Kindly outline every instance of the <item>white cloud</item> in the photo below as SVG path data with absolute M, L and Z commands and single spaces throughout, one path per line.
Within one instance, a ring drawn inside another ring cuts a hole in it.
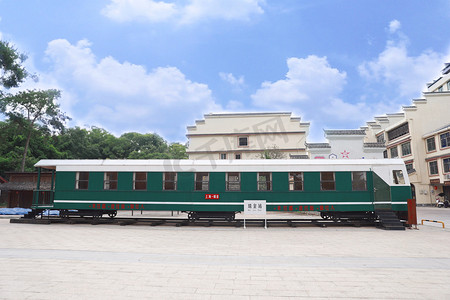
M 164 21 L 174 16 L 177 12 L 177 6 L 173 3 L 167 3 L 162 1 L 144 0 L 111 0 L 111 3 L 104 8 L 101 12 L 110 19 L 120 22 L 124 22 L 136 20 L 144 20 L 152 22 L 159 22 Z
M 155 131 L 170 139 L 184 140 L 185 127 L 206 112 L 221 110 L 220 106 L 215 103 L 207 85 L 190 81 L 179 69 L 172 67 L 162 67 L 149 71 L 142 66 L 126 62 L 120 62 L 112 57 L 97 59 L 90 47 L 90 43 L 84 39 L 73 45 L 64 39 L 50 41 L 46 53 L 48 61 L 53 67 L 50 76 L 54 78 L 63 91 L 63 99 L 67 93 L 73 102 L 63 101 L 65 110 L 70 111 L 73 118 L 81 126 L 88 124 L 102 127 L 114 133 L 119 134 L 128 131 Z
M 398 31 L 401 27 L 401 23 L 397 20 L 392 20 L 389 25 L 389 31 L 390 33 L 394 33 Z
M 264 107 L 274 107 L 278 109 L 285 107 L 291 107 L 314 101 L 321 99 L 328 99 L 336 96 L 341 90 L 346 81 L 346 73 L 330 67 L 326 57 L 319 57 L 312 55 L 305 58 L 291 58 L 287 59 L 288 71 L 285 78 L 274 82 L 263 82 L 260 89 L 256 91 L 256 93 L 251 96 L 253 100 L 254 105 Z
M 263 0 L 196 0 L 182 1 L 173 1 L 135 0 L 111 0 L 111 3 L 106 6 L 101 12 L 105 16 L 115 21 L 122 22 L 141 20 L 151 22 L 155 22 L 174 21 L 181 24 L 193 23 L 207 19 L 232 20 L 248 20 L 254 15 L 259 15 L 264 12 L 262 8 Z
M 237 78 L 231 73 L 226 73 L 220 72 L 219 75 L 222 80 L 228 83 L 232 86 L 234 90 L 241 90 L 245 84 L 244 78 L 245 77 L 241 76 L 238 78 Z
M 226 111 L 230 112 L 245 111 L 244 106 L 242 102 L 235 100 L 230 100 L 227 104 L 225 110 Z
M 383 52 L 380 53 L 377 58 L 360 64 L 358 68 L 360 76 L 368 80 L 369 85 L 374 83 L 381 83 L 386 86 L 393 87 L 403 101 L 407 98 L 420 97 L 425 87 L 426 83 L 432 81 L 439 73 L 443 65 L 450 57 L 449 53 L 440 53 L 430 50 L 426 50 L 416 56 L 411 56 L 408 52 L 408 39 L 400 32 L 395 31 L 399 34 L 397 40 L 389 40 Z M 397 27 L 391 23 L 390 27 Z M 409 103 L 402 103 L 406 105 Z
M 346 83 L 346 73 L 330 66 L 326 57 L 319 57 L 312 55 L 305 58 L 290 58 L 287 60 L 288 70 L 285 79 L 281 79 L 275 82 L 263 82 L 260 89 L 255 92 L 251 97 L 253 101 L 253 105 L 270 111 L 291 111 L 301 116 L 303 120 L 311 121 L 311 130 L 309 139 L 314 140 L 321 139 L 323 128 L 355 128 L 372 116 L 371 109 L 366 106 L 363 102 L 354 104 L 345 101 L 339 98 L 339 95 Z
M 213 19 L 236 20 L 249 20 L 252 15 L 258 15 L 264 12 L 260 5 L 264 2 L 260 0 L 229 0 L 225 1 L 221 0 L 191 0 L 190 3 L 183 8 L 182 17 L 182 23 L 193 23 L 203 19 Z

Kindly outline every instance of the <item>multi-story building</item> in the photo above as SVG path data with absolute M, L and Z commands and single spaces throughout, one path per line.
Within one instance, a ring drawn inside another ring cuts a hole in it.
M 405 162 L 410 180 L 412 184 L 416 199 L 418 204 L 434 204 L 439 194 L 445 194 L 450 200 L 450 62 L 442 71 L 442 76 L 428 85 L 428 90 L 424 92 L 422 99 L 414 99 L 411 106 L 404 106 L 401 113 L 391 114 L 375 118 L 373 122 L 368 122 L 366 128 L 367 136 L 366 141 L 386 143 L 386 151 L 383 156 L 390 158 L 402 158 Z
M 204 115 L 204 119 L 196 121 L 194 126 L 187 126 L 189 145 L 187 151 L 190 159 L 257 159 L 264 158 L 264 155 L 270 155 L 274 158 L 282 158 L 286 159 L 295 158 L 307 158 L 306 148 L 305 144 L 309 129 L 310 124 L 302 122 L 299 117 L 294 117 L 288 112 L 278 112 L 274 113 L 236 113 L 208 114 Z

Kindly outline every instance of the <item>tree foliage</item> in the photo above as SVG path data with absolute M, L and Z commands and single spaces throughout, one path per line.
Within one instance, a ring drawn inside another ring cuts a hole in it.
M 22 64 L 26 59 L 26 55 L 20 53 L 9 43 L 4 41 L 0 41 L 0 83 L 3 87 L 7 88 L 18 87 L 21 82 L 29 75 L 25 68 Z
M 61 131 L 64 127 L 65 121 L 71 119 L 59 109 L 59 105 L 56 101 L 60 96 L 60 91 L 51 89 L 49 90 L 30 90 L 18 92 L 17 94 L 12 95 L 8 95 L 0 99 L 0 111 L 10 118 L 12 120 L 18 123 L 26 136 L 24 146 L 20 171 L 25 171 L 26 158 L 28 154 L 28 150 L 34 127 L 38 124 L 43 128 L 47 130 Z
M 156 134 L 142 134 L 134 132 L 126 133 L 118 137 L 101 128 L 93 127 L 86 129 L 78 127 L 66 128 L 56 133 L 41 125 L 37 125 L 33 127 L 24 171 L 35 171 L 33 166 L 39 159 L 183 159 L 187 158 L 186 146 L 178 143 L 169 144 L 163 138 Z M 0 140 L 4 142 L 0 144 L 0 176 L 6 172 L 19 170 L 22 162 L 23 146 L 27 136 L 23 134 L 21 122 L 9 119 L 0 123 Z
M 259 158 L 262 159 L 284 159 L 286 158 L 286 154 L 281 151 L 276 145 L 273 145 L 273 146 L 266 149 L 261 153 L 260 152 Z
M 23 146 L 27 137 L 23 133 L 20 122 L 9 120 L 0 123 L 0 139 L 3 143 L 0 143 L 0 175 L 4 175 L 5 172 L 10 171 L 19 171 L 21 167 L 23 155 Z M 34 169 L 33 165 L 40 159 L 49 158 L 64 158 L 61 152 L 54 146 L 55 137 L 46 129 L 40 126 L 35 126 L 32 131 L 27 159 L 26 158 L 24 170 L 29 171 L 33 171 Z

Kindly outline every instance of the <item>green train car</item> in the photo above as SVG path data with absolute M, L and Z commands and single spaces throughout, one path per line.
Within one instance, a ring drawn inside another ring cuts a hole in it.
M 267 211 L 318 211 L 323 218 L 338 219 L 342 217 L 372 218 L 375 211 L 394 211 L 400 216 L 407 212 L 407 199 L 411 197 L 411 189 L 403 160 L 397 159 L 359 160 L 41 160 L 36 165 L 39 174 L 44 169 L 53 173 L 50 190 L 41 190 L 39 180 L 34 195 L 31 218 L 47 209 L 59 210 L 62 217 L 71 214 L 98 217 L 107 214 L 114 218 L 118 210 L 149 210 L 182 211 L 188 212 L 190 220 L 201 217 L 221 217 L 234 220 L 235 213 L 244 211 L 244 200 L 265 200 Z

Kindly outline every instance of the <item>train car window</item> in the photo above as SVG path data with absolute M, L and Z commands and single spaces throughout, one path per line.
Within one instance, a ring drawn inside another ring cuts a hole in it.
M 333 172 L 321 172 L 321 182 L 320 180 L 321 186 L 321 190 L 326 191 L 334 190 L 336 189 L 335 184 L 335 173 Z
M 166 172 L 164 173 L 164 177 L 163 186 L 164 190 L 176 190 L 177 184 L 177 173 L 175 172 Z
M 236 172 L 229 172 L 231 173 L 227 173 L 226 188 L 227 191 L 240 191 L 240 173 Z
M 133 189 L 136 190 L 146 190 L 147 188 L 147 173 L 145 172 L 134 172 L 133 175 Z
M 259 172 L 258 175 L 258 191 L 271 191 L 272 184 L 271 177 L 271 173 L 269 172 Z
M 405 184 L 405 179 L 402 170 L 393 170 L 393 180 L 394 184 Z
M 86 190 L 88 189 L 89 173 L 90 172 L 77 172 L 76 175 L 75 189 Z
M 366 191 L 367 189 L 367 185 L 366 172 L 362 172 L 358 171 L 356 172 L 352 172 L 352 190 L 355 191 Z
M 104 175 L 104 189 L 107 190 L 116 190 L 117 188 L 118 177 L 118 173 L 116 172 L 105 172 Z
M 195 190 L 204 191 L 208 191 L 209 189 L 209 173 L 207 172 L 199 172 L 194 176 L 196 176 L 195 181 Z
M 301 172 L 290 172 L 289 175 L 289 190 L 292 191 L 302 191 L 303 189 L 303 173 Z

